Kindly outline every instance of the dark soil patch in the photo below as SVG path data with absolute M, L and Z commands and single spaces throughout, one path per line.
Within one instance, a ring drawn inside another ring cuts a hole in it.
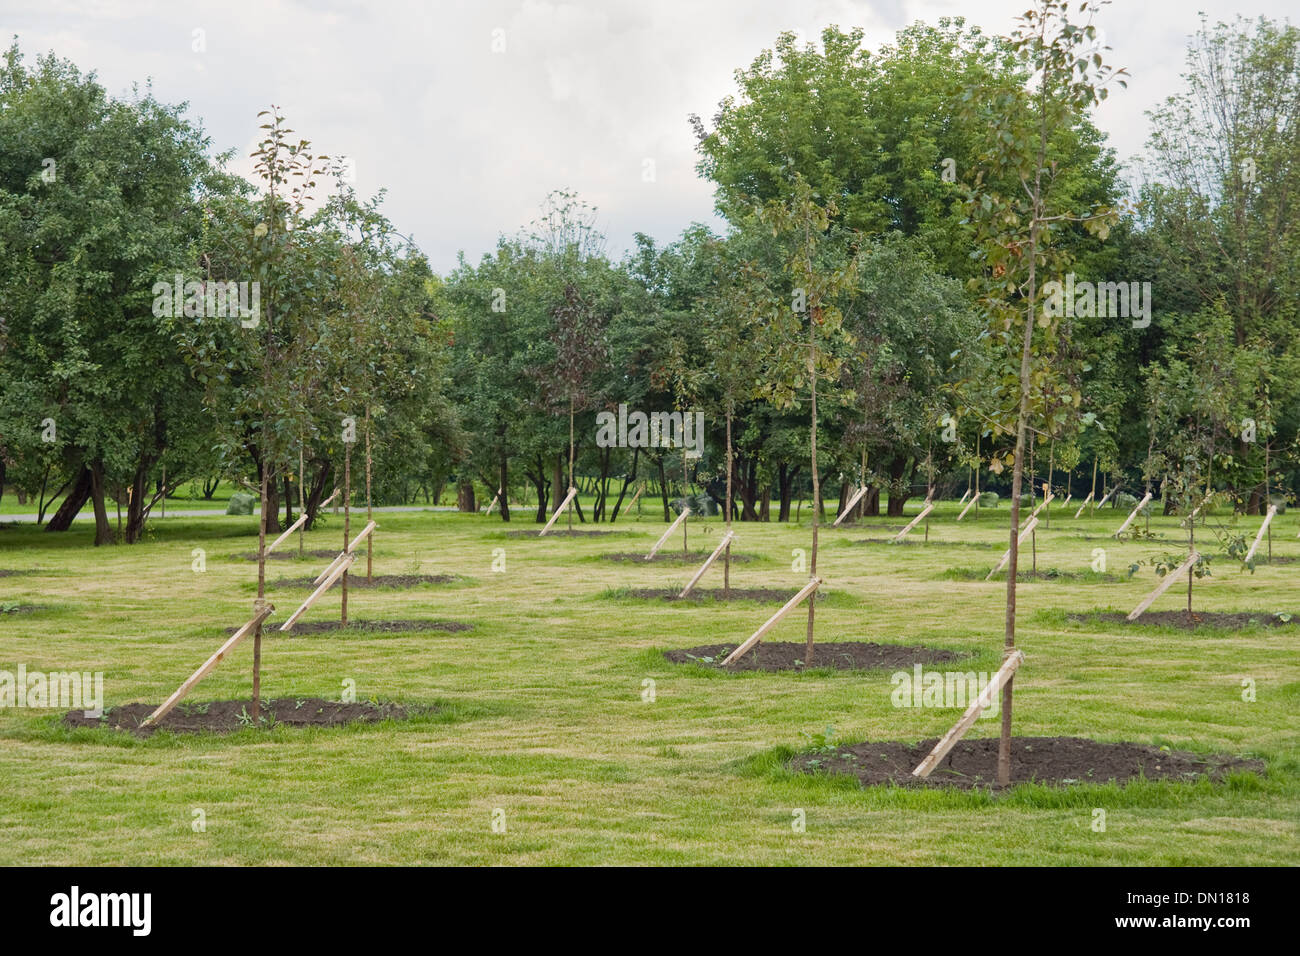
M 553 530 L 546 533 L 545 537 L 591 537 L 621 534 L 625 534 L 628 532 L 616 531 L 592 530 L 588 531 L 580 530 Z M 541 538 L 540 528 L 536 530 L 510 531 L 505 533 L 508 538 Z
M 926 541 L 923 536 L 917 536 L 915 529 L 908 537 L 899 542 L 894 542 L 892 538 L 873 538 L 861 539 L 851 542 L 851 544 L 892 544 L 898 546 L 955 547 L 988 549 L 994 547 L 992 544 L 979 542 L 949 541 L 932 540 Z
M 706 589 L 697 587 L 684 598 L 680 597 L 681 588 L 667 589 L 626 589 L 615 596 L 676 602 L 701 603 L 707 601 L 719 602 L 728 601 L 749 601 L 779 603 L 784 603 L 797 593 L 797 589 L 755 588 L 742 589 L 734 587 L 730 589 L 729 596 L 725 597 L 722 589 Z
M 413 575 L 405 574 L 375 575 L 369 582 L 362 573 L 350 572 L 348 578 L 348 590 L 371 588 L 410 588 L 424 585 L 449 583 L 457 579 L 452 575 Z M 291 588 L 314 589 L 315 585 L 313 577 L 279 579 L 269 585 L 273 588 Z
M 1134 622 L 1128 622 L 1126 614 L 1116 613 L 1069 614 L 1066 619 L 1086 623 L 1097 623 L 1101 622 L 1131 626 L 1159 626 L 1187 630 L 1202 628 L 1243 629 L 1254 626 L 1280 627 L 1300 625 L 1300 614 L 1294 615 L 1290 621 L 1281 620 L 1272 612 L 1195 612 L 1190 619 L 1185 610 L 1172 611 L 1146 611 Z
M 658 563 L 691 565 L 698 566 L 712 554 L 712 549 L 705 551 L 694 551 L 684 554 L 680 551 L 661 551 L 647 561 L 645 552 L 622 552 L 599 555 L 600 560 L 623 563 Z M 753 555 L 733 553 L 729 556 L 732 563 L 747 563 L 754 559 Z M 713 566 L 721 567 L 725 557 L 721 554 Z
M 1017 574 L 1017 581 L 1066 581 L 1117 582 L 1125 579 L 1116 574 L 1099 572 L 1048 568 L 1039 571 L 1019 570 Z M 998 572 L 988 579 L 988 570 L 975 568 L 957 568 L 941 572 L 938 577 L 955 580 L 980 581 L 988 580 L 1005 582 L 1007 574 L 1005 570 Z
M 1013 737 L 1011 744 L 1011 778 L 1013 783 L 1035 782 L 1053 785 L 1117 782 L 1122 785 L 1138 778 L 1188 781 L 1206 775 L 1217 781 L 1232 772 L 1264 772 L 1264 761 L 1223 755 L 1202 755 L 1131 743 L 1103 743 L 1084 738 L 1057 737 L 1051 738 Z M 864 786 L 887 784 L 904 786 L 996 789 L 998 738 L 962 739 L 924 781 L 911 776 L 914 769 L 936 745 L 938 737 L 915 744 L 893 742 L 852 744 L 820 752 L 798 754 L 788 763 L 791 769 L 802 772 L 846 773 L 857 777 Z
M 230 700 L 205 703 L 183 702 L 167 714 L 156 726 L 140 730 L 139 725 L 157 708 L 156 704 L 134 703 L 106 710 L 102 718 L 88 717 L 80 710 L 68 712 L 61 721 L 68 727 L 99 727 L 131 731 L 143 735 L 152 734 L 156 729 L 181 733 L 227 733 L 251 727 L 251 700 Z M 404 719 L 417 713 L 428 713 L 430 708 L 409 708 L 398 704 L 362 702 L 343 703 L 317 698 L 282 698 L 262 701 L 260 717 L 263 727 L 282 725 L 294 727 L 331 727 L 360 722 L 369 723 L 390 719 Z
M 0 569 L 0 578 L 15 576 L 28 575 L 35 573 L 35 571 L 28 569 Z
M 341 631 L 362 632 L 380 632 L 391 633 L 432 631 L 459 632 L 471 629 L 472 625 L 464 622 L 449 620 L 443 621 L 413 620 L 351 621 L 345 626 L 336 621 L 298 622 L 290 632 L 283 633 L 276 629 L 273 633 L 278 636 L 287 636 L 305 634 L 315 634 Z
M 335 550 L 308 550 L 304 551 L 304 557 L 323 559 L 333 559 L 344 549 L 340 548 Z M 276 551 L 266 556 L 268 561 L 279 560 L 299 560 L 299 552 L 295 549 L 286 551 Z M 247 552 L 236 556 L 241 559 L 256 562 L 258 558 L 258 552 Z
M 911 646 L 849 641 L 845 642 L 817 642 L 812 666 L 849 670 L 868 670 L 911 667 L 916 664 L 931 664 L 955 660 L 963 656 L 955 652 L 917 645 Z M 736 662 L 723 668 L 721 662 L 739 645 L 734 643 L 703 646 L 682 650 L 665 651 L 665 657 L 672 663 L 701 663 L 730 671 L 784 671 L 804 669 L 806 646 L 803 642 L 761 642 Z
M 12 607 L 6 607 L 0 602 L 0 621 L 5 614 L 22 614 L 35 612 L 45 610 L 44 606 L 36 605 L 20 605 Z

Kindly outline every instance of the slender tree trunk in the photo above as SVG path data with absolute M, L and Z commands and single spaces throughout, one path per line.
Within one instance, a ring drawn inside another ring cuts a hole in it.
M 566 490 L 566 495 L 569 489 L 574 487 L 574 401 L 570 395 L 569 408 L 569 447 L 568 470 L 568 486 Z M 567 515 L 568 528 L 571 532 L 573 528 L 573 509 L 570 509 Z
M 818 548 L 820 486 L 817 457 L 817 440 L 818 412 L 817 405 L 816 330 L 817 310 L 811 310 L 809 319 L 809 369 L 811 393 L 810 463 L 813 500 L 812 515 L 812 543 L 810 559 L 810 579 L 816 577 Z M 806 640 L 805 666 L 811 667 L 814 660 L 814 624 L 816 591 L 808 595 L 808 610 Z
M 372 457 L 371 434 L 371 409 L 367 403 L 365 424 L 366 432 L 366 447 L 365 480 L 367 507 L 367 524 L 372 520 Z M 373 532 L 366 538 L 367 550 L 367 571 L 366 575 L 367 585 L 373 582 L 373 540 L 374 536 Z
M 264 461 L 262 471 L 260 486 L 257 601 L 255 603 L 255 611 L 260 612 L 265 599 L 266 553 L 267 522 L 269 498 L 268 493 L 269 470 Z M 254 630 L 252 703 L 251 714 L 254 727 L 260 726 L 260 666 L 261 660 L 262 626 L 260 622 Z
M 345 442 L 344 495 L 343 551 L 347 550 L 350 534 L 350 511 L 351 499 L 350 468 L 351 442 Z M 345 569 L 342 574 L 341 605 L 341 625 L 346 626 L 348 622 L 347 618 L 348 608 L 348 573 Z
M 103 467 L 102 461 L 96 461 L 91 465 L 90 472 L 91 477 L 90 496 L 94 510 L 96 529 L 94 541 L 95 546 L 114 543 L 114 535 L 106 512 Z
M 300 460 L 298 488 L 299 492 L 299 506 L 300 514 L 306 514 L 305 501 L 305 486 L 306 482 L 305 469 L 305 453 L 302 440 L 300 437 Z M 304 554 L 305 527 L 308 522 L 304 521 L 298 532 L 300 559 Z
M 726 435 L 727 477 L 725 510 L 726 520 L 725 529 L 730 532 L 732 525 L 732 488 L 733 462 L 732 433 L 732 420 L 733 412 L 729 403 L 726 418 Z M 729 541 L 726 547 L 724 557 L 724 600 L 729 600 L 729 578 L 731 546 Z

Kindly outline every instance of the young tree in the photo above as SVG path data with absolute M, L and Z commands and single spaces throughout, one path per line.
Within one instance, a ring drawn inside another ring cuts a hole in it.
M 1099 5 L 1084 4 L 1088 19 L 1082 26 L 1070 21 L 1068 0 L 1040 0 L 1019 21 L 1010 43 L 1030 83 L 1006 82 L 987 88 L 969 88 L 964 95 L 969 110 L 986 121 L 990 140 L 968 192 L 968 208 L 978 238 L 980 259 L 986 269 L 981 300 L 989 317 L 989 332 L 1001 349 L 999 378 L 1014 406 L 997 409 L 997 429 L 1014 434 L 1004 648 L 1009 656 L 1015 647 L 1018 540 L 1025 455 L 1031 418 L 1044 422 L 1048 435 L 1056 429 L 1053 418 L 1078 405 L 1075 392 L 1066 403 L 1055 396 L 1062 386 L 1059 366 L 1054 361 L 1070 328 L 1043 303 L 1043 276 L 1063 277 L 1068 256 L 1053 235 L 1081 224 L 1104 239 L 1119 213 L 1105 206 L 1079 212 L 1054 154 L 1059 130 L 1075 128 L 1086 111 L 1108 95 L 1106 84 L 1124 74 L 1104 64 L 1092 19 Z M 1003 685 L 998 770 L 999 785 L 1009 784 L 1012 705 L 1012 680 Z M 1011 180 L 1015 187 L 1004 191 L 996 185 Z M 1043 332 L 1036 342 L 1035 328 Z
M 778 406 L 791 406 L 806 383 L 808 389 L 810 413 L 809 454 L 812 489 L 812 536 L 809 567 L 810 577 L 816 577 L 821 496 L 818 462 L 818 380 L 837 381 L 842 371 L 839 348 L 851 342 L 837 301 L 854 285 L 857 268 L 857 252 L 834 247 L 825 236 L 836 210 L 834 202 L 819 203 L 817 195 L 802 176 L 796 176 L 787 199 L 770 201 L 759 210 L 758 217 L 779 238 L 790 243 L 785 269 L 790 295 L 788 308 L 777 308 L 768 327 L 770 370 L 762 391 Z M 808 599 L 805 666 L 811 666 L 814 659 L 815 591 Z

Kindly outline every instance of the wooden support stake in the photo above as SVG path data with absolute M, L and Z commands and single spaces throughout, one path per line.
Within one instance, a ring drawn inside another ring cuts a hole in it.
M 1079 518 L 1086 507 L 1093 500 L 1094 494 L 1091 490 L 1084 500 L 1074 516 L 1075 519 Z
M 1245 557 L 1245 561 L 1249 562 L 1253 557 L 1260 544 L 1269 525 L 1277 512 L 1277 507 L 1274 505 L 1270 505 L 1265 518 L 1250 549 Z
M 734 538 L 734 531 L 728 530 L 722 538 L 719 544 L 691 579 L 680 594 L 681 599 L 688 595 L 711 565 L 717 559 L 724 549 Z
M 840 513 L 833 523 L 832 527 L 838 527 L 843 520 L 852 510 L 867 491 L 867 486 L 864 485 L 856 491 L 849 501 L 847 506 Z
M 358 544 L 362 542 L 378 525 L 371 520 L 364 529 L 354 538 L 345 551 L 340 552 L 312 583 L 318 585 L 350 554 L 354 552 Z
M 502 492 L 500 488 L 486 509 L 485 516 L 491 515 L 493 509 L 499 502 Z
M 1120 489 L 1121 485 L 1117 485 L 1107 492 L 1097 505 L 1097 509 L 1104 507 L 1108 500 Z
M 265 602 L 262 607 L 250 621 L 236 631 L 232 636 L 169 697 L 140 724 L 142 728 L 156 723 L 168 713 L 249 634 L 274 611 L 274 606 Z
M 332 570 L 327 577 L 280 628 L 283 633 L 292 629 L 298 618 L 332 587 L 345 571 L 349 569 L 355 560 L 356 556 L 353 552 L 346 552 L 343 556 L 343 561 Z
M 780 609 L 774 614 L 752 635 L 734 651 L 722 662 L 723 666 L 728 665 L 742 656 L 761 640 L 764 635 L 791 610 L 803 601 L 823 583 L 822 579 L 814 577 L 794 596 Z
M 638 500 L 644 489 L 644 483 L 639 483 L 632 499 L 628 503 L 623 510 L 626 513 L 630 513 L 632 507 Z
M 376 522 L 371 519 L 363 529 L 352 541 L 347 548 L 347 553 L 352 553 L 361 542 L 370 535 L 377 526 Z
M 1200 557 L 1199 553 L 1193 550 L 1183 564 L 1173 572 L 1166 574 L 1158 585 L 1127 617 L 1128 622 L 1134 621 L 1179 578 L 1190 569 Z
M 646 557 L 645 560 L 651 560 L 657 552 L 676 529 L 691 513 L 690 507 L 685 507 L 677 519 L 673 522 L 656 543 Z
M 296 521 L 273 542 L 265 548 L 265 554 L 269 554 L 280 544 L 306 522 L 308 515 L 303 512 Z
M 1152 498 L 1152 494 L 1147 492 L 1128 517 L 1120 528 L 1112 535 L 1117 538 L 1124 533 L 1140 512 Z
M 974 505 L 975 506 L 980 496 L 979 493 L 975 493 L 970 499 L 956 520 L 961 521 Z
M 1037 517 L 1040 512 L 1049 505 L 1052 500 L 1054 500 L 1054 496 L 1051 492 L 1047 492 L 1045 497 L 1034 510 L 1031 515 L 1031 517 Z
M 932 511 L 935 506 L 933 502 L 927 500 L 926 504 L 920 513 L 903 529 L 892 539 L 892 543 L 899 543 L 908 534 Z
M 986 687 L 970 705 L 959 720 L 939 741 L 930 753 L 912 772 L 912 776 L 925 779 L 970 729 L 981 714 L 992 702 L 1023 661 L 1025 657 L 1021 651 L 1015 650 L 1007 658 Z
M 550 519 L 539 533 L 539 537 L 546 534 L 557 519 L 569 505 L 572 500 L 577 493 L 577 488 L 571 486 L 565 499 L 552 515 Z
M 958 503 L 961 504 L 965 504 L 967 500 L 971 493 L 971 490 L 968 488 L 963 494 L 961 498 Z
M 1031 516 L 1019 533 L 1017 540 L 1017 547 L 1024 542 L 1028 535 L 1034 531 L 1039 520 L 1036 516 Z M 1011 556 L 1011 550 L 1009 547 L 1004 553 L 998 563 L 989 573 L 986 577 L 986 581 L 992 578 L 994 574 L 998 573 L 1005 567 Z
M 1068 507 L 1068 505 L 1072 499 L 1072 493 L 1068 493 L 1066 498 L 1063 502 L 1063 507 Z

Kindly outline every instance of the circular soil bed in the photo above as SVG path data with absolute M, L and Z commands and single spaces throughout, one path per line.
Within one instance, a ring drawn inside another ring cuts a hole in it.
M 449 583 L 457 579 L 452 575 L 415 575 L 403 574 L 375 575 L 369 582 L 362 573 L 349 572 L 348 583 L 349 590 L 371 588 L 412 588 L 424 585 Z M 314 578 L 304 577 L 302 578 L 286 578 L 271 582 L 269 586 L 275 588 L 291 588 L 314 589 L 316 585 Z
M 327 550 L 323 549 L 313 550 L 306 550 L 303 554 L 304 558 L 332 559 L 337 557 L 342 548 L 335 550 Z M 284 551 L 276 551 L 266 556 L 268 560 L 299 560 L 299 552 L 295 549 Z M 241 559 L 256 562 L 258 558 L 258 552 L 247 552 L 236 556 Z
M 589 530 L 591 531 L 577 530 L 572 531 L 561 529 L 548 531 L 545 536 L 540 535 L 540 527 L 536 530 L 510 531 L 505 533 L 508 538 L 574 537 L 591 537 L 622 534 L 628 534 L 629 532 L 621 531 Z
M 652 564 L 659 563 L 698 566 L 713 553 L 711 549 L 707 551 L 692 551 L 687 554 L 677 551 L 661 551 L 647 561 L 646 552 L 623 552 L 600 555 L 600 559 L 610 562 Z M 733 553 L 729 556 L 732 563 L 747 563 L 754 559 L 752 555 Z M 713 567 L 723 567 L 724 556 L 720 555 Z
M 405 620 L 364 621 L 350 621 L 346 626 L 335 620 L 333 621 L 299 622 L 288 632 L 280 632 L 278 628 L 271 633 L 277 636 L 287 636 L 345 631 L 352 632 L 381 632 L 390 633 L 435 631 L 460 632 L 470 630 L 473 625 L 457 621 Z
M 730 589 L 729 596 L 725 597 L 722 589 L 706 589 L 698 587 L 684 598 L 680 597 L 681 589 L 628 589 L 616 596 L 656 600 L 668 602 L 699 603 L 707 601 L 719 602 L 730 601 L 749 601 L 779 603 L 784 603 L 797 593 L 797 589 L 755 588 L 746 589 L 734 587 Z
M 954 547 L 989 549 L 993 547 L 993 544 L 978 542 L 950 541 L 931 540 L 927 541 L 922 537 L 914 537 L 910 536 L 899 542 L 894 542 L 892 538 L 874 538 L 860 539 L 849 543 L 852 544 L 891 544 L 895 546 Z
M 911 667 L 917 664 L 931 664 L 955 660 L 963 656 L 955 652 L 918 646 L 895 645 L 850 641 L 815 643 L 813 667 L 826 667 L 848 670 L 867 670 Z M 734 643 L 703 646 L 682 650 L 667 651 L 664 656 L 672 663 L 698 663 L 731 671 L 784 671 L 804 669 L 806 646 L 803 642 L 761 642 L 736 662 L 723 668 L 721 662 L 739 645 Z
M 1126 614 L 1116 613 L 1073 614 L 1067 615 L 1068 620 L 1086 623 L 1104 623 L 1128 626 L 1157 626 L 1189 630 L 1201 628 L 1215 628 L 1239 630 L 1254 626 L 1279 627 L 1300 625 L 1300 613 L 1288 621 L 1283 621 L 1270 612 L 1195 612 L 1190 618 L 1185 610 L 1171 611 L 1144 612 L 1135 622 L 1128 622 Z
M 251 727 L 251 700 L 232 700 L 206 703 L 182 702 L 154 726 L 140 730 L 139 725 L 157 708 L 156 704 L 134 703 L 106 710 L 102 718 L 88 717 L 81 710 L 68 712 L 61 721 L 68 727 L 90 727 L 128 730 L 146 736 L 159 729 L 182 733 L 214 732 L 227 733 Z M 362 702 L 344 703 L 317 698 L 283 698 L 261 701 L 260 719 L 263 727 L 282 725 L 297 727 L 330 727 L 359 722 L 370 723 L 390 719 L 404 719 L 415 714 L 429 712 L 430 708 L 409 708 L 397 704 Z
M 0 578 L 15 576 L 29 575 L 37 572 L 33 570 L 27 569 L 0 569 Z
M 1232 771 L 1264 772 L 1264 761 L 1223 755 L 1201 755 L 1130 743 L 1103 743 L 1084 738 L 1056 737 L 1013 737 L 1011 741 L 1011 779 L 1013 783 L 1035 782 L 1052 785 L 1117 782 L 1122 785 L 1138 778 L 1188 781 L 1206 775 L 1216 781 Z M 852 774 L 865 786 L 885 784 L 925 787 L 948 787 L 960 789 L 996 788 L 998 738 L 962 739 L 924 781 L 912 777 L 912 772 L 938 742 L 938 737 L 915 744 L 898 742 L 866 743 L 840 746 L 821 752 L 797 754 L 788 764 L 792 770 L 811 773 L 826 772 Z

